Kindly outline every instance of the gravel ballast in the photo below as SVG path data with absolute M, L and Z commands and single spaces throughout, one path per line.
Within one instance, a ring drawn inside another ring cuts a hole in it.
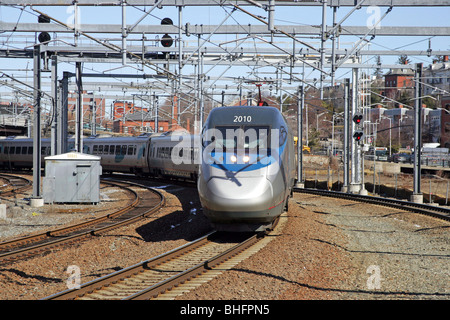
M 342 299 L 450 299 L 450 293 L 448 284 L 450 244 L 448 234 L 449 223 L 429 217 L 390 208 L 304 194 L 295 194 L 291 200 L 286 224 L 282 233 L 276 236 L 261 250 L 232 268 L 194 290 L 176 299 L 182 300 L 211 299 L 235 299 L 250 300 L 258 299 L 281 300 Z M 39 299 L 66 289 L 69 276 L 67 272 L 69 266 L 79 266 L 82 283 L 150 258 L 191 241 L 211 230 L 207 219 L 202 215 L 196 189 L 167 184 L 158 186 L 167 198 L 166 206 L 152 217 L 97 237 L 23 261 L 0 266 L 0 299 Z

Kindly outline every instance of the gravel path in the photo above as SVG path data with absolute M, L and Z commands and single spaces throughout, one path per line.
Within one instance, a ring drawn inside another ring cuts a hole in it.
M 339 200 L 311 195 L 296 194 L 291 201 L 288 222 L 282 235 L 272 241 L 255 255 L 241 263 L 231 270 L 183 297 L 181 299 L 276 299 L 280 300 L 303 299 L 450 299 L 449 274 L 450 242 L 448 237 L 449 223 L 416 214 L 389 208 L 362 204 L 346 200 Z
M 448 235 L 450 223 L 423 216 L 394 209 L 304 194 L 295 194 L 291 200 L 286 224 L 281 235 L 274 236 L 271 242 L 254 255 L 227 271 L 178 299 L 239 299 L 298 300 L 321 299 L 450 299 L 449 274 L 450 241 Z M 67 268 L 73 265 L 80 267 L 82 284 L 83 283 L 152 257 L 191 241 L 210 230 L 209 223 L 201 213 L 196 189 L 170 185 L 158 185 L 167 198 L 166 206 L 153 216 L 139 223 L 115 230 L 105 235 L 27 260 L 0 267 L 0 299 L 39 299 L 66 289 L 68 277 Z
M 29 300 L 40 299 L 60 291 L 67 289 L 67 282 L 71 273 L 67 272 L 70 266 L 76 266 L 80 271 L 82 284 L 95 278 L 100 277 L 158 255 L 182 245 L 199 237 L 211 229 L 209 223 L 200 212 L 196 188 L 186 188 L 168 184 L 164 185 L 153 183 L 153 185 L 162 187 L 160 191 L 166 196 L 166 206 L 150 217 L 128 226 L 114 230 L 101 236 L 93 237 L 87 241 L 79 242 L 63 249 L 55 249 L 45 254 L 20 262 L 0 266 L 0 300 Z M 65 212 L 54 222 L 59 224 L 62 219 L 73 222 L 70 213 Z M 21 225 L 10 222 L 17 233 Z M 45 222 L 51 226 L 51 214 Z M 41 219 L 45 219 L 46 214 L 42 212 Z M 110 211 L 114 206 L 115 202 L 111 202 Z

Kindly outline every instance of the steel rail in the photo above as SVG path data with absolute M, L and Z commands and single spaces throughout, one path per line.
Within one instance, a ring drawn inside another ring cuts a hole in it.
M 355 194 L 333 191 L 314 189 L 298 188 L 294 188 L 293 191 L 300 193 L 316 194 L 316 195 L 346 199 L 363 202 L 385 206 L 387 206 L 414 212 L 434 217 L 443 220 L 450 221 L 450 209 L 446 208 L 423 204 L 406 201 L 402 200 L 385 198 L 366 195 Z
M 165 292 L 185 282 L 202 274 L 207 270 L 211 269 L 247 249 L 258 241 L 260 237 L 260 234 L 254 234 L 254 235 L 235 246 L 205 261 L 200 263 L 195 266 L 159 283 L 154 285 L 128 297 L 123 300 L 146 300 L 155 298 L 160 294 Z
M 178 262 L 177 259 L 181 261 L 186 258 L 186 254 L 191 254 L 213 242 L 219 233 L 214 231 L 198 239 L 158 256 L 86 283 L 77 288 L 68 289 L 45 298 L 43 300 L 66 300 L 89 297 L 92 293 L 102 294 L 102 290 L 107 290 L 112 287 L 115 283 L 121 282 L 122 287 L 127 285 L 122 281 L 141 276 L 146 272 L 157 271 L 158 268 L 164 274 L 164 264 Z M 252 246 L 262 238 L 265 233 L 261 232 L 252 235 L 220 253 L 205 259 L 191 267 L 187 267 L 184 271 L 178 271 L 174 276 L 162 275 L 164 280 L 156 281 L 144 289 L 138 290 L 134 293 L 129 293 L 121 300 L 143 300 L 155 298 L 159 295 L 176 287 L 185 282 L 190 280 L 219 265 Z M 131 291 L 134 282 L 129 280 L 130 286 L 126 291 Z M 145 280 L 137 280 L 141 283 Z
M 158 191 L 136 183 L 126 182 L 122 182 L 132 186 L 136 186 L 147 189 L 155 194 L 159 197 L 159 202 L 155 205 L 148 209 L 141 210 L 138 206 L 143 200 L 139 198 L 137 192 L 129 188 L 126 188 L 135 196 L 132 202 L 126 206 L 114 212 L 90 221 L 84 222 L 55 230 L 12 240 L 0 243 L 0 250 L 7 251 L 0 254 L 0 262 L 10 261 L 18 258 L 36 254 L 37 253 L 62 244 L 90 236 L 94 236 L 131 223 L 148 216 L 161 208 L 165 202 L 165 197 Z M 106 182 L 105 183 L 117 186 L 122 181 Z
M 153 258 L 115 272 L 111 274 L 95 279 L 80 286 L 80 288 L 76 288 L 68 289 L 44 298 L 43 300 L 69 300 L 81 297 L 96 290 L 100 290 L 104 287 L 138 274 L 144 271 L 152 268 L 165 262 L 185 254 L 193 250 L 206 244 L 209 240 L 208 239 L 216 232 L 212 232 L 198 239 Z
M 3 178 L 9 181 L 9 184 L 0 191 L 0 196 L 3 196 L 2 197 L 6 195 L 20 193 L 32 187 L 31 182 L 29 179 L 22 177 L 14 175 L 7 174 L 1 173 L 0 178 Z M 21 180 L 25 183 L 21 185 L 17 185 L 17 180 Z M 12 180 L 16 180 L 16 184 L 13 184 Z M 9 190 L 10 187 L 12 187 L 12 190 Z M 7 190 L 2 190 L 5 189 Z

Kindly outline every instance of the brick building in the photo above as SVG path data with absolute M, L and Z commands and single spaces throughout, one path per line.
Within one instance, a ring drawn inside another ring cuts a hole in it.
M 96 97 L 94 94 L 85 92 L 84 90 L 83 95 L 83 105 L 82 103 L 83 124 L 92 123 L 95 109 L 95 113 L 96 117 L 95 120 L 97 125 L 102 125 L 105 120 L 105 99 L 100 96 Z M 75 124 L 76 118 L 77 92 L 70 92 L 68 99 L 68 116 L 69 126 L 74 126 Z
M 177 113 L 177 109 L 175 106 L 174 111 L 175 114 L 174 119 L 167 120 L 162 117 L 158 117 L 158 130 L 155 130 L 155 121 L 153 113 L 147 109 L 135 106 L 132 102 L 122 101 L 114 101 L 113 106 L 113 132 L 118 133 L 131 134 L 135 135 L 144 132 L 164 132 L 179 129 L 181 128 L 176 121 Z
M 402 99 L 402 96 L 409 96 L 413 97 L 414 91 L 414 71 L 410 69 L 406 68 L 397 68 L 395 69 L 391 69 L 385 76 L 385 88 L 384 95 L 389 98 L 398 101 Z

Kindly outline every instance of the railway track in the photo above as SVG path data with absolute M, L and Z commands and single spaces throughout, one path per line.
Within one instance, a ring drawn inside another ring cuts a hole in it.
M 434 217 L 443 220 L 450 221 L 450 209 L 441 207 L 424 204 L 415 203 L 402 200 L 393 199 L 363 195 L 324 190 L 314 189 L 294 188 L 294 192 L 313 194 L 323 196 L 347 199 L 351 200 L 392 207 L 426 215 Z
M 116 299 L 125 300 L 143 300 L 156 298 L 185 283 L 189 283 L 209 270 L 222 265 L 231 258 L 248 249 L 263 238 L 263 233 L 253 234 L 236 234 L 213 232 L 178 248 L 156 257 L 84 284 L 77 288 L 69 289 L 45 298 L 45 300 L 69 300 L 73 299 L 90 300 L 112 300 Z
M 0 243 L 0 264 L 9 263 L 13 261 L 23 259 L 65 244 L 83 239 L 91 236 L 95 236 L 108 231 L 134 222 L 150 215 L 155 212 L 164 205 L 164 196 L 159 192 L 146 186 L 135 183 L 115 180 L 103 180 L 102 183 L 117 187 L 124 188 L 133 195 L 132 199 L 127 206 L 119 209 L 112 213 L 84 222 L 72 225 L 58 229 L 37 234 Z
M 32 187 L 31 180 L 28 179 L 20 176 L 1 173 L 0 178 L 6 180 L 7 182 L 6 184 L 0 187 L 0 196 L 2 197 L 9 196 L 24 192 Z

